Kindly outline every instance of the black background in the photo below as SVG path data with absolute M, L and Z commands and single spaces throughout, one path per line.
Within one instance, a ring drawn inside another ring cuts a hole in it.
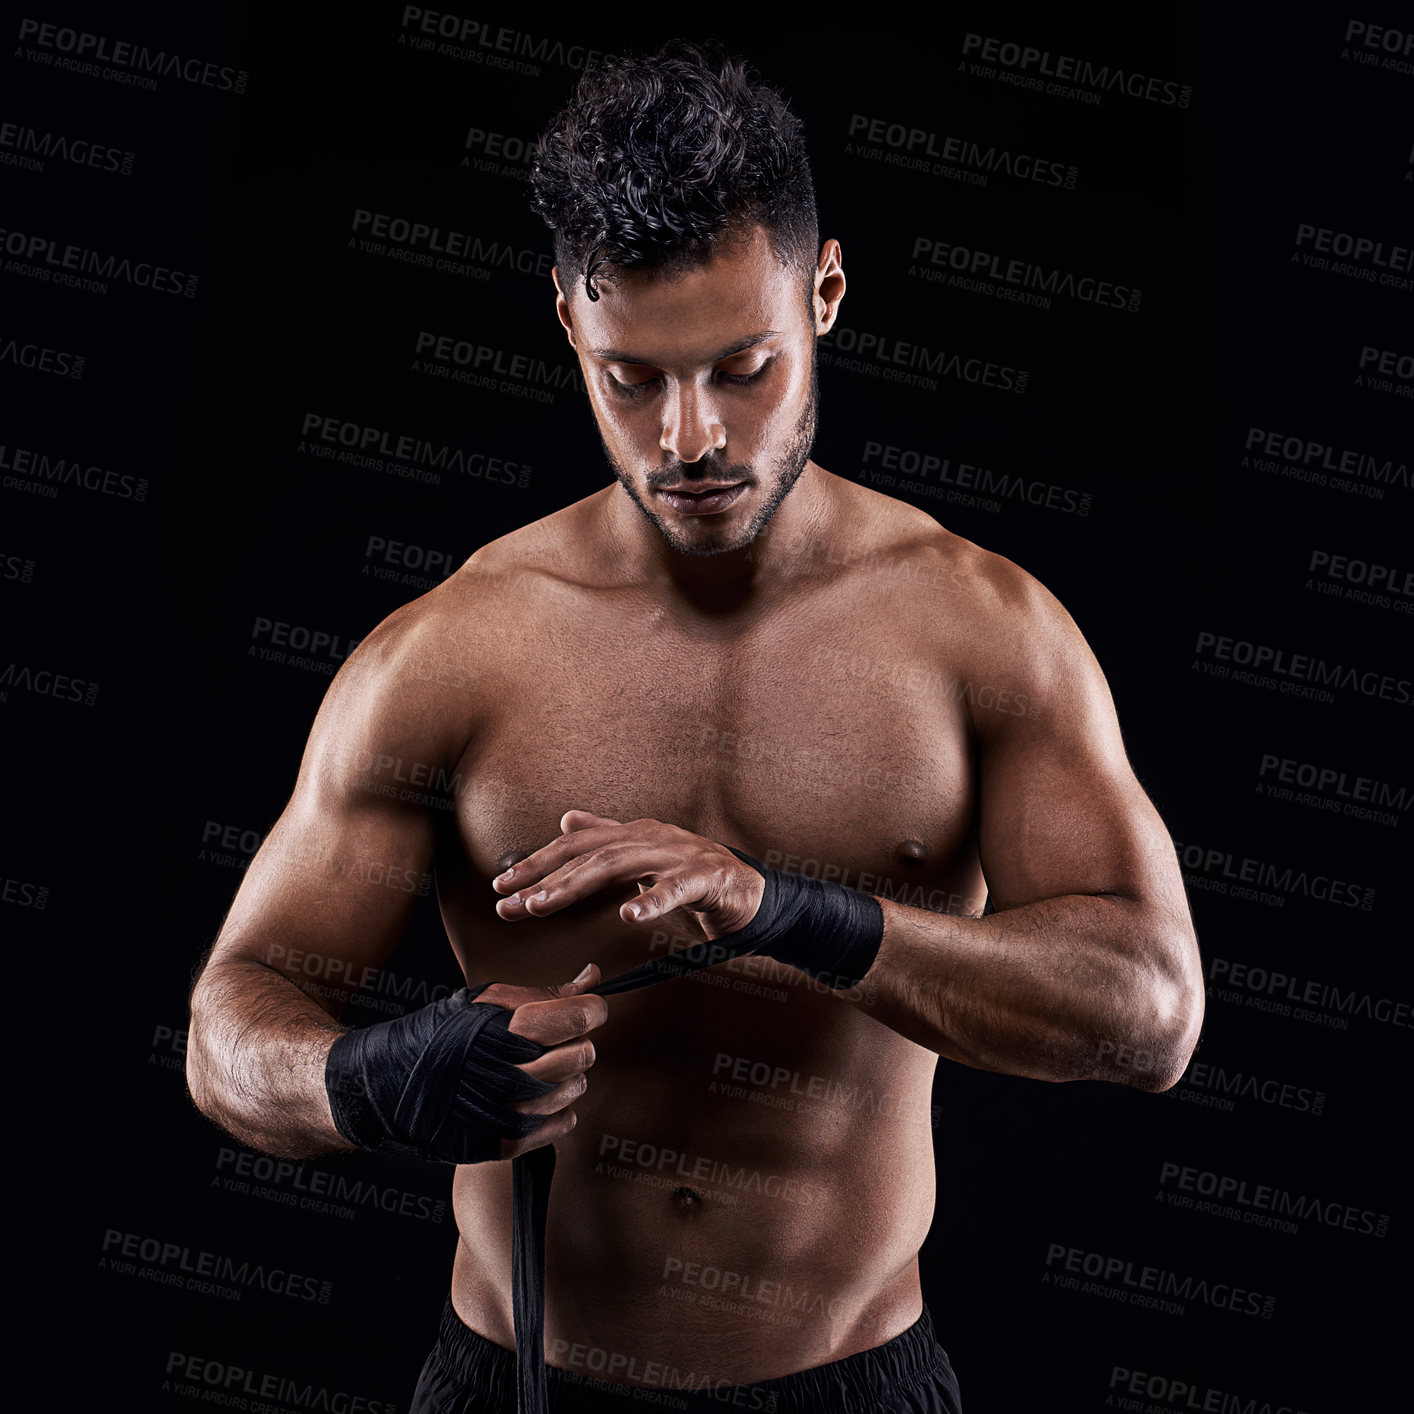
M 568 54 L 648 48 L 672 34 L 715 35 L 749 57 L 807 122 L 824 236 L 839 238 L 850 283 L 833 352 L 864 333 L 1028 371 L 1023 395 L 944 376 L 922 389 L 838 365 L 823 366 L 819 464 L 904 498 L 1034 574 L 1066 604 L 1107 672 L 1134 767 L 1179 844 L 1211 987 L 1200 1072 L 1161 1096 L 1099 1083 L 1053 1086 L 941 1064 L 935 1094 L 938 1208 L 921 1260 L 925 1295 L 972 1412 L 1181 1407 L 1214 1391 L 1309 1411 L 1360 1410 L 1408 1387 L 1399 1349 L 1408 1265 L 1405 1152 L 1408 1015 L 1359 1003 L 1407 998 L 1407 907 L 1395 861 L 1408 832 L 1410 373 L 1382 388 L 1357 381 L 1363 348 L 1410 353 L 1410 290 L 1303 264 L 1300 223 L 1408 247 L 1414 71 L 1347 37 L 1353 13 L 1324 5 L 1282 22 L 1193 7 L 1136 13 L 1122 23 L 977 6 L 926 22 L 865 8 L 832 25 L 799 10 L 783 35 L 748 17 L 631 23 L 587 11 L 451 12 Z M 485 542 L 599 488 L 608 477 L 583 394 L 564 386 L 549 403 L 409 372 L 420 329 L 568 367 L 547 276 L 498 266 L 487 278 L 441 273 L 351 246 L 357 209 L 414 219 L 523 253 L 549 250 L 521 171 L 467 166 L 469 129 L 529 140 L 571 92 L 581 58 L 522 60 L 534 73 L 415 47 L 401 6 L 307 15 L 254 4 L 195 11 L 30 9 L 29 17 L 248 72 L 243 92 L 167 76 L 152 90 L 72 70 L 13 24 L 0 122 L 134 154 L 128 174 L 57 157 L 0 165 L 7 230 L 199 276 L 192 298 L 113 278 L 104 294 L 62 286 L 4 246 L 0 342 L 83 355 L 81 378 L 4 360 L 3 714 L 16 794 L 1 865 L 11 946 L 54 970 L 27 995 L 37 1011 L 82 995 L 85 1054 L 99 1057 L 76 1208 L 65 1219 L 90 1280 L 72 1285 L 101 1389 L 117 1408 L 184 1408 L 216 1392 L 175 1393 L 174 1351 L 404 1409 L 446 1291 L 453 1242 L 446 1170 L 358 1156 L 326 1167 L 388 1185 L 437 1221 L 362 1205 L 349 1220 L 230 1190 L 235 1147 L 190 1107 L 180 1069 L 187 987 L 256 842 L 285 805 L 312 716 L 348 645 L 431 582 L 378 580 L 370 536 L 445 554 L 448 569 Z M 1063 296 L 1042 310 L 910 275 L 920 237 L 1143 290 L 1135 313 Z M 1073 188 L 992 172 L 984 186 L 910 170 L 849 151 L 855 114 L 1075 168 Z M 1186 85 L 1187 106 L 1106 92 L 1096 105 L 968 72 L 970 32 Z M 446 472 L 436 485 L 300 451 L 310 413 L 452 445 L 529 470 L 511 480 Z M 1059 1247 L 1258 1293 L 1261 1316 L 1190 1298 L 1182 1316 L 1055 1285 Z M 1386 696 L 1346 685 L 1326 702 L 1209 674 L 1205 632 L 1393 680 Z M 1168 1163 L 1321 1200 L 1294 1234 L 1169 1205 Z M 979 507 L 943 481 L 869 482 L 874 442 L 1085 495 L 1086 515 L 1012 496 Z M 1390 784 L 1385 821 L 1267 795 L 1266 756 Z M 1386 480 L 1331 472 L 1323 486 L 1244 461 L 1252 427 L 1395 463 Z M 309 1301 L 248 1281 L 238 1301 L 162 1283 L 204 1251 L 311 1278 Z M 1315 1020 L 1254 1005 L 1266 993 L 1229 977 L 1241 963 L 1340 989 Z M 457 982 L 431 898 L 388 966 L 399 979 Z M 312 669 L 260 657 L 263 620 L 307 627 L 334 641 Z M 1320 552 L 1395 570 L 1380 603 L 1310 566 Z M 1232 892 L 1243 858 L 1290 875 L 1263 902 Z M 127 476 L 128 495 L 69 480 L 57 462 Z M 158 1260 L 112 1265 L 134 1238 L 170 1245 Z M 67 1147 L 38 1181 L 61 1192 L 76 1171 Z M 1299 878 L 1342 880 L 1350 904 L 1310 896 Z M 1338 1225 L 1346 1209 L 1386 1218 L 1381 1235 Z M 17 448 L 45 454 L 48 474 L 16 465 Z M 1396 12 L 1359 7 L 1361 23 L 1398 25 Z M 1287 1101 L 1218 1092 L 1250 1082 Z M 270 1183 L 297 1200 L 310 1173 Z M 902 582 L 879 613 L 909 612 Z

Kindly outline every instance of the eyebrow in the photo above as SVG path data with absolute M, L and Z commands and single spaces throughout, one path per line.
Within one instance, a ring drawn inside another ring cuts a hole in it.
M 747 350 L 766 340 L 777 336 L 777 331 L 767 330 L 746 337 L 711 355 L 705 362 L 714 363 Z M 656 366 L 654 361 L 621 350 L 596 348 L 589 351 L 597 358 L 608 361 L 649 366 Z

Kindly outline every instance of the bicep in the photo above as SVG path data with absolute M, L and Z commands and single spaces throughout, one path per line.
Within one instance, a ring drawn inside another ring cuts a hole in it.
M 1025 700 L 1025 712 L 995 711 L 978 723 L 979 856 L 995 909 L 1002 910 L 1065 895 L 1115 894 L 1187 914 L 1172 843 L 1158 814 L 1135 777 L 1125 752 L 1112 698 L 1098 663 L 1066 613 L 1048 594 L 1035 605 L 1035 621 L 1019 641 L 1016 658 L 995 670 L 1012 679 L 1012 701 Z
M 301 799 L 298 791 L 250 864 L 207 964 L 215 968 L 232 961 L 257 962 L 289 978 L 335 1017 L 352 994 L 386 962 L 412 915 L 418 899 L 429 891 L 433 843 L 431 822 L 391 808 L 361 808 L 344 800 L 322 805 L 317 799 Z
M 255 962 L 287 977 L 333 1016 L 388 958 L 422 897 L 428 893 L 437 838 L 436 780 L 451 780 L 457 746 L 434 702 L 417 700 L 416 688 L 402 690 L 387 665 L 359 664 L 356 653 L 334 681 L 313 725 L 292 798 L 249 865 L 206 966 Z M 393 782 L 412 765 L 430 782 L 427 791 L 401 789 Z

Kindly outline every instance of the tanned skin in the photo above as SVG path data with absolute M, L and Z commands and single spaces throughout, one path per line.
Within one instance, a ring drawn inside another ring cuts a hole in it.
M 331 979 L 385 963 L 419 895 L 386 881 L 434 873 L 446 934 L 469 984 L 495 981 L 480 999 L 516 1009 L 510 1028 L 551 1048 L 526 1069 L 560 1084 L 526 1109 L 547 1121 L 502 1157 L 553 1141 L 558 1161 L 548 1220 L 546 1347 L 549 1364 L 574 1368 L 576 1346 L 634 1357 L 599 1378 L 653 1384 L 650 1361 L 735 1384 L 774 1378 L 882 1345 L 922 1313 L 917 1254 L 934 1214 L 931 1084 L 938 1059 L 1043 1080 L 1103 1079 L 1162 1091 L 1185 1070 L 1204 1016 L 1199 956 L 1172 842 L 1128 764 L 1105 678 L 1070 616 L 1047 590 L 1014 564 L 947 531 L 925 513 L 810 463 L 814 339 L 832 328 L 846 286 L 838 243 L 826 241 L 811 280 L 780 262 L 756 227 L 691 271 L 601 279 L 598 302 L 556 271 L 557 314 L 579 359 L 615 483 L 476 552 L 453 577 L 379 624 L 334 679 L 312 729 L 292 799 L 249 868 L 193 996 L 187 1077 L 199 1108 L 246 1145 L 300 1158 L 349 1149 L 333 1127 L 322 1076 L 346 994 L 286 962 L 292 951 L 327 959 Z M 583 990 L 666 949 L 737 930 L 755 914 L 763 883 L 725 844 L 782 867 L 839 879 L 882 898 L 886 932 L 861 985 L 836 992 L 784 965 L 753 957 L 606 1000 Z M 466 1325 L 512 1349 L 510 1164 L 458 1166 L 452 1302 Z M 452 785 L 441 802 L 399 799 L 381 759 Z M 689 1263 L 735 1275 L 745 1300 L 706 1302 Z M 735 486 L 722 510 L 680 495 Z

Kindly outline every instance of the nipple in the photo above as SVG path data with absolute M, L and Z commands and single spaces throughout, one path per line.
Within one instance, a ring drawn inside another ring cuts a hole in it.
M 528 858 L 529 851 L 511 849 L 500 856 L 495 863 L 497 876 L 523 859 Z
M 927 854 L 926 846 L 922 841 L 915 839 L 908 839 L 899 843 L 895 849 L 896 856 L 902 863 L 912 866 L 918 866 L 925 862 Z

